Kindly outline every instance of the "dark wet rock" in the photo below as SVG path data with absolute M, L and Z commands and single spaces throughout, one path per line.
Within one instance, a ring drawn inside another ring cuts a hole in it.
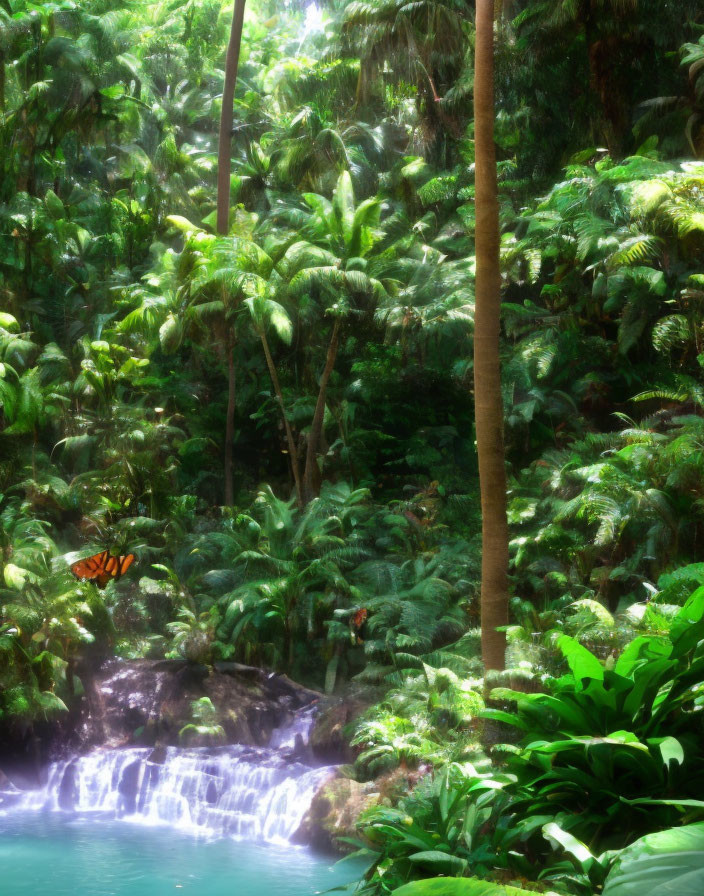
M 121 797 L 121 809 L 126 814 L 132 814 L 136 811 L 138 790 L 139 776 L 141 765 L 140 761 L 134 761 L 125 767 L 120 778 L 117 789 Z
M 192 703 L 205 696 L 211 701 L 217 713 L 213 723 L 222 727 L 226 742 L 263 746 L 268 744 L 272 732 L 301 708 L 320 698 L 319 694 L 296 684 L 286 677 L 236 663 L 222 663 L 212 667 L 190 664 L 182 660 L 125 660 L 110 658 L 90 672 L 85 663 L 80 667 L 84 677 L 89 675 L 79 717 L 74 719 L 70 730 L 61 729 L 51 752 L 52 758 L 101 746 L 117 747 L 131 745 L 156 746 L 150 757 L 151 762 L 163 763 L 165 756 L 161 748 L 167 745 L 181 745 L 183 728 L 193 721 Z
M 311 732 L 309 745 L 313 755 L 320 761 L 330 764 L 350 763 L 354 761 L 355 752 L 350 743 L 355 720 L 368 708 L 369 702 L 358 698 L 345 698 L 328 705 L 317 717 Z
M 259 680 L 262 676 L 266 674 L 261 668 L 242 664 L 235 662 L 229 662 L 221 661 L 214 664 L 215 670 L 223 674 L 233 675 L 245 678 L 247 677 Z
M 77 717 L 77 712 L 69 718 L 69 713 L 61 713 L 46 719 L 38 719 L 31 723 L 21 720 L 6 720 L 0 727 L 0 767 L 19 789 L 34 789 L 41 786 L 42 771 L 49 760 L 55 757 L 55 745 L 66 739 L 75 728 Z
M 33 726 L 7 725 L 0 733 L 0 769 L 12 776 L 20 789 L 40 786 L 41 770 L 50 762 L 100 747 L 147 746 L 158 748 L 149 756 L 153 763 L 164 763 L 163 746 L 183 746 L 182 729 L 194 721 L 192 707 L 194 701 L 207 697 L 216 709 L 214 724 L 222 727 L 226 744 L 238 743 L 259 747 L 268 745 L 272 732 L 283 725 L 302 709 L 320 701 L 322 695 L 295 683 L 285 676 L 237 663 L 218 663 L 213 666 L 190 664 L 184 660 L 142 659 L 129 661 L 88 651 L 76 661 L 74 669 L 74 698 L 67 713 L 62 713 L 47 721 L 36 721 Z
M 154 747 L 149 756 L 147 761 L 159 765 L 163 765 L 166 760 L 167 753 L 166 746 L 161 744 Z
M 309 757 L 310 751 L 308 745 L 304 740 L 302 734 L 298 733 L 295 736 L 293 747 L 283 751 L 282 756 L 287 762 L 302 761 L 306 761 Z

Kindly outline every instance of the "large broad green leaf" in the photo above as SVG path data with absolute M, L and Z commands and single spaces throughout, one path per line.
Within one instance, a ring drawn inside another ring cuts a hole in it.
M 170 313 L 159 329 L 159 338 L 162 349 L 168 354 L 175 352 L 181 344 L 184 334 L 183 319 Z
M 439 873 L 445 873 L 454 874 L 461 873 L 467 868 L 467 861 L 459 857 L 437 850 L 425 850 L 413 854 L 409 856 L 410 861 L 433 868 Z
M 453 879 L 443 878 L 436 878 L 412 882 L 393 891 L 393 896 L 540 896 L 536 891 L 519 888 L 476 879 L 458 878 Z M 542 896 L 555 896 L 552 894 L 543 892 Z
M 256 328 L 260 334 L 270 325 L 274 328 L 278 336 L 289 345 L 292 337 L 292 324 L 287 312 L 279 303 L 261 296 L 246 298 L 244 303 L 250 312 Z
M 704 585 L 694 592 L 676 616 L 673 622 L 670 633 L 673 644 L 673 656 L 680 656 L 693 648 L 700 640 L 704 639 L 704 627 L 702 623 L 704 619 Z
M 664 763 L 667 767 L 672 761 L 679 765 L 683 764 L 685 757 L 684 750 L 681 743 L 675 738 L 670 736 L 660 738 L 652 739 L 648 742 L 658 747 Z
M 4 568 L 4 574 L 5 584 L 10 588 L 21 591 L 27 581 L 37 579 L 29 571 L 18 566 L 12 563 L 7 563 Z
M 0 311 L 0 327 L 10 332 L 19 332 L 19 325 L 17 319 L 9 313 Z
M 549 839 L 554 841 L 577 860 L 583 870 L 588 872 L 589 869 L 594 862 L 595 858 L 586 846 L 579 840 L 567 831 L 554 822 L 551 822 L 542 826 L 543 833 Z
M 67 712 L 68 709 L 65 703 L 53 693 L 45 690 L 38 695 L 38 702 L 44 712 Z
M 567 635 L 562 635 L 558 640 L 558 647 L 565 657 L 575 678 L 580 680 L 587 678 L 602 681 L 604 677 L 604 669 L 598 658 L 573 638 Z
M 291 321 L 286 310 L 279 303 L 269 300 L 268 307 L 269 322 L 278 335 L 286 344 L 290 344 L 293 332 Z
M 65 217 L 65 211 L 64 204 L 54 191 L 50 189 L 47 192 L 44 199 L 45 204 L 51 217 L 58 220 Z
M 616 674 L 625 677 L 631 677 L 634 669 L 640 664 L 649 663 L 654 659 L 666 657 L 670 654 L 671 647 L 669 643 L 663 639 L 650 636 L 640 636 L 631 641 L 617 660 L 613 670 Z
M 515 714 L 500 710 L 490 709 L 485 709 L 480 712 L 480 717 L 506 723 L 526 731 L 529 729 L 528 723 Z M 503 689 L 494 689 L 498 691 Z M 492 690 L 492 698 L 494 692 Z
M 622 796 L 620 798 L 621 801 L 630 805 L 641 805 L 668 806 L 694 808 L 704 810 L 704 801 L 691 799 L 651 799 L 647 798 L 629 799 Z
M 333 197 L 333 207 L 336 217 L 340 221 L 342 233 L 347 245 L 350 241 L 352 236 L 354 217 L 354 196 L 351 178 L 348 171 L 343 171 L 339 177 Z
M 623 850 L 607 878 L 603 896 L 678 896 L 702 896 L 704 892 L 704 823 L 697 823 L 647 835 Z
M 170 215 L 166 217 L 167 223 L 183 233 L 188 234 L 201 230 L 199 226 L 194 224 L 189 220 L 183 216 L 179 215 Z
M 303 193 L 302 197 L 306 203 L 321 219 L 331 230 L 331 221 L 333 214 L 333 207 L 331 202 L 321 195 L 313 193 Z
M 361 202 L 354 213 L 351 236 L 348 242 L 348 253 L 355 256 L 364 256 L 369 250 L 373 244 L 374 240 L 372 228 L 378 225 L 382 203 L 376 199 L 368 199 Z
M 593 617 L 594 622 L 602 625 L 608 628 L 614 628 L 615 621 L 612 615 L 599 601 L 591 599 L 580 599 L 575 601 L 570 605 L 570 609 L 576 613 L 580 613 Z

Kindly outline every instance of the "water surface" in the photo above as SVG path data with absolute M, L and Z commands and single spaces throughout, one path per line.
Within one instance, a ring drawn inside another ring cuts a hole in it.
M 0 896 L 31 896 L 43 894 L 54 896 L 205 896 L 309 896 L 356 879 L 362 871 L 358 863 L 344 862 L 336 866 L 331 858 L 318 856 L 303 848 L 239 841 L 229 839 L 205 840 L 164 828 L 151 828 L 114 821 L 63 815 L 13 813 L 0 819 Z

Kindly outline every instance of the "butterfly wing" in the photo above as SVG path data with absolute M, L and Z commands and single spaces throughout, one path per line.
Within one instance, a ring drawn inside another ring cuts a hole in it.
M 116 577 L 118 568 L 118 559 L 112 555 L 108 555 L 99 574 L 96 578 L 95 581 L 98 587 L 102 589 L 106 586 L 110 579 Z
M 354 614 L 353 624 L 355 629 L 360 630 L 364 624 L 367 618 L 368 612 L 366 608 L 362 608 Z
M 360 645 L 364 643 L 364 640 L 362 636 L 362 631 L 368 616 L 368 610 L 365 608 L 361 608 L 355 612 L 351 622 L 351 638 L 352 644 Z
M 123 556 L 120 556 L 119 560 L 117 576 L 118 578 L 123 575 L 136 559 L 134 554 L 131 553 Z
M 99 588 L 104 588 L 111 579 L 119 579 L 135 560 L 135 555 L 131 554 L 115 557 L 106 550 L 89 558 L 79 561 L 71 566 L 72 573 L 79 579 L 94 581 Z
M 105 562 L 110 553 L 106 550 L 90 557 L 79 561 L 71 565 L 71 572 L 79 579 L 85 579 L 92 580 L 98 578 L 103 571 Z

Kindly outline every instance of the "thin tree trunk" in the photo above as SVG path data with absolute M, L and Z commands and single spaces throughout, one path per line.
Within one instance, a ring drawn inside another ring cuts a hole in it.
M 281 411 L 286 435 L 291 467 L 294 480 L 298 505 L 302 507 L 302 494 L 300 474 L 297 453 L 292 431 L 285 410 L 283 396 L 278 376 L 268 344 L 265 333 L 261 331 L 260 337 L 265 355 L 267 365 Z
M 476 294 L 475 300 L 474 356 L 475 416 L 482 514 L 481 622 L 483 662 L 486 669 L 503 669 L 505 664 L 505 633 L 496 630 L 508 623 L 508 538 L 500 360 L 499 353 L 500 315 L 499 223 L 494 131 L 493 40 L 494 0 L 477 0 L 474 101 L 475 127 Z
M 234 357 L 234 339 L 229 347 L 228 354 L 228 399 L 226 416 L 224 472 L 225 478 L 225 502 L 226 506 L 232 506 L 234 502 L 233 473 L 233 453 L 236 381 Z
M 224 235 L 229 232 L 229 220 L 231 156 L 231 136 L 233 121 L 233 105 L 240 51 L 245 5 L 245 0 L 235 0 L 230 37 L 227 51 L 219 136 L 218 161 L 217 224 L 217 232 Z
M 327 386 L 335 363 L 339 342 L 340 318 L 336 318 L 328 348 L 325 367 L 322 374 L 319 386 L 319 391 L 308 440 L 303 481 L 303 499 L 306 504 L 319 494 L 319 480 L 317 464 L 317 456 L 323 428 Z
M 218 156 L 217 205 L 217 232 L 222 235 L 227 235 L 229 226 L 231 155 L 231 136 L 233 120 L 233 107 L 241 42 L 245 4 L 246 0 L 235 0 L 229 41 L 227 49 L 220 124 Z M 232 506 L 234 499 L 232 452 L 234 435 L 235 389 L 234 338 L 228 350 L 228 400 L 226 417 L 224 474 L 225 478 L 225 505 Z
M 360 59 L 360 68 L 356 87 L 354 109 L 359 110 L 364 108 L 367 102 L 368 86 L 368 79 L 364 61 Z
M 33 235 L 32 225 L 30 224 L 27 228 L 25 236 L 24 247 L 24 261 L 22 273 L 22 288 L 24 300 L 28 302 L 30 295 L 30 287 L 33 277 L 32 265 L 33 259 L 32 251 L 33 245 L 32 239 Z

